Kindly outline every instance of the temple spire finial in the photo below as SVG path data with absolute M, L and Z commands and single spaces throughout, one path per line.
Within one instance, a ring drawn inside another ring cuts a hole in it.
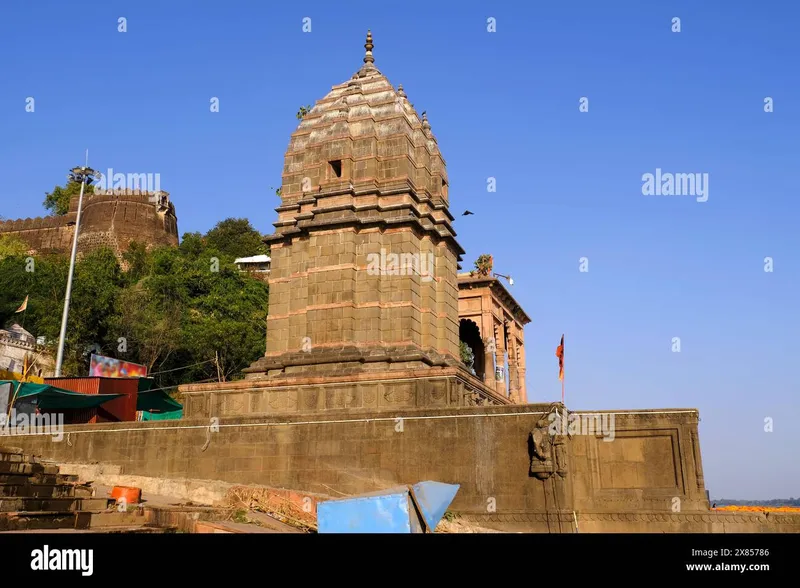
M 366 42 L 364 46 L 366 50 L 366 53 L 364 59 L 364 63 L 374 63 L 374 59 L 372 53 L 374 46 L 372 40 L 371 30 L 368 30 L 367 35 Z

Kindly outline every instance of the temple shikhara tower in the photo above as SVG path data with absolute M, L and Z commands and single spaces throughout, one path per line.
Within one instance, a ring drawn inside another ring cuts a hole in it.
M 505 387 L 496 385 L 495 370 L 487 373 L 484 353 L 477 371 L 468 370 L 460 357 L 459 284 L 457 274 L 463 250 L 457 242 L 450 211 L 446 167 L 425 112 L 418 115 L 401 86 L 394 87 L 375 65 L 372 34 L 368 32 L 362 66 L 349 80 L 332 88 L 304 117 L 291 138 L 284 162 L 281 199 L 274 233 L 264 240 L 271 246 L 270 296 L 265 356 L 245 370 L 247 380 L 235 384 L 191 387 L 188 411 L 191 415 L 193 400 L 202 413 L 231 414 L 358 407 L 502 404 L 513 402 Z
M 371 371 L 441 367 L 459 364 L 456 267 L 463 251 L 455 239 L 449 210 L 445 165 L 426 117 L 417 115 L 401 88 L 395 89 L 374 65 L 372 37 L 368 34 L 363 66 L 346 82 L 335 87 L 309 111 L 293 135 L 285 159 L 281 199 L 275 233 L 266 240 L 271 247 L 270 305 L 265 359 L 253 368 L 267 375 L 335 370 Z

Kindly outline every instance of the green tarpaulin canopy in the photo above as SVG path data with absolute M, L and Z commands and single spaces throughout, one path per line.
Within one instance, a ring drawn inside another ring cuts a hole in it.
M 154 412 L 142 411 L 142 421 L 170 420 L 178 420 L 182 419 L 183 411 L 181 410 L 170 412 Z
M 109 401 L 125 395 L 119 394 L 84 394 L 70 391 L 46 384 L 40 384 L 7 380 L 0 380 L 0 385 L 11 384 L 10 399 L 16 397 L 15 403 L 23 398 L 30 400 L 36 399 L 38 408 L 42 410 L 55 410 L 95 408 Z
M 140 378 L 137 401 L 137 411 L 143 411 L 164 413 L 178 411 L 183 409 L 182 405 L 170 397 L 166 391 L 161 389 L 151 389 L 154 384 L 154 380 L 147 378 Z

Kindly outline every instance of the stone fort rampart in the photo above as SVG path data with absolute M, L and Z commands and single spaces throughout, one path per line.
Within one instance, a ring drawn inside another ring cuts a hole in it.
M 99 246 L 108 246 L 119 256 L 127 249 L 132 241 L 137 241 L 149 247 L 165 245 L 178 246 L 178 230 L 175 209 L 166 192 L 149 192 L 141 190 L 109 190 L 99 193 L 84 195 L 78 251 L 84 253 Z M 78 197 L 74 196 L 70 203 L 69 211 L 66 215 L 20 219 L 0 222 L 0 234 L 14 234 L 29 246 L 29 254 L 65 254 L 70 252 L 77 218 Z

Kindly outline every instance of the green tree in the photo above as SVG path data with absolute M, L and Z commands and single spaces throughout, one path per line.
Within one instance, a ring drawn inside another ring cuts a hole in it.
M 127 359 L 147 366 L 149 374 L 157 364 L 164 364 L 182 345 L 182 306 L 179 302 L 165 298 L 149 288 L 145 280 L 123 290 L 120 296 L 120 311 L 118 317 L 116 332 L 125 342 L 124 353 L 118 349 L 115 355 L 121 359 Z
M 131 242 L 127 250 L 122 256 L 127 265 L 127 275 L 128 279 L 131 283 L 135 283 L 144 277 L 149 274 L 151 261 L 151 257 L 145 245 L 137 242 Z
M 9 255 L 0 260 L 0 326 L 8 326 L 15 322 L 24 323 L 24 328 L 37 336 L 45 336 L 49 339 L 56 339 L 58 335 L 65 291 L 68 260 L 62 256 L 39 256 L 30 259 L 23 255 Z M 27 296 L 28 304 L 24 314 L 15 312 Z
M 178 251 L 184 255 L 191 257 L 196 257 L 202 254 L 206 247 L 204 236 L 198 232 L 193 232 L 191 233 L 185 233 L 180 243 Z M 164 262 L 163 255 L 161 258 L 157 257 L 155 259 Z
M 26 254 L 28 250 L 28 246 L 20 239 L 16 235 L 10 234 L 0 235 L 0 260 L 10 256 L 21 256 Z
M 232 265 L 232 260 L 228 259 L 221 266 L 220 271 L 209 279 L 202 279 L 204 291 L 192 299 L 184 332 L 188 348 L 197 359 L 214 359 L 215 363 L 206 365 L 203 371 L 208 378 L 216 376 L 225 381 L 240 375 L 242 370 L 264 354 L 266 327 L 268 290 L 266 284 L 242 274 Z M 205 271 L 204 262 L 199 259 L 195 266 L 195 271 Z
M 174 350 L 167 360 L 158 365 L 159 370 L 177 370 L 163 377 L 161 384 L 222 379 L 228 380 L 241 375 L 241 370 L 263 355 L 265 342 L 268 289 L 266 284 L 238 271 L 233 262 L 235 256 L 227 254 L 212 246 L 197 234 L 186 234 L 179 249 L 162 249 L 154 252 L 151 275 L 144 281 L 145 286 L 157 300 L 171 300 L 179 304 L 181 309 L 180 347 Z
M 81 182 L 68 181 L 64 187 L 56 186 L 52 192 L 46 193 L 46 197 L 43 203 L 44 207 L 53 214 L 59 216 L 67 214 L 71 198 L 80 194 Z M 94 185 L 87 185 L 84 194 L 90 194 L 94 192 Z
M 263 237 L 257 230 L 253 228 L 249 220 L 244 218 L 229 218 L 220 222 L 205 235 L 208 246 L 217 249 L 221 252 L 234 258 L 250 256 L 267 253 L 268 249 L 263 242 Z
M 101 248 L 87 254 L 76 264 L 68 324 L 63 367 L 65 374 L 77 376 L 88 373 L 89 362 L 92 349 L 104 355 L 113 355 L 117 348 L 119 335 L 114 327 L 119 323 L 118 316 L 120 307 L 119 302 L 125 279 L 114 252 L 107 248 Z

